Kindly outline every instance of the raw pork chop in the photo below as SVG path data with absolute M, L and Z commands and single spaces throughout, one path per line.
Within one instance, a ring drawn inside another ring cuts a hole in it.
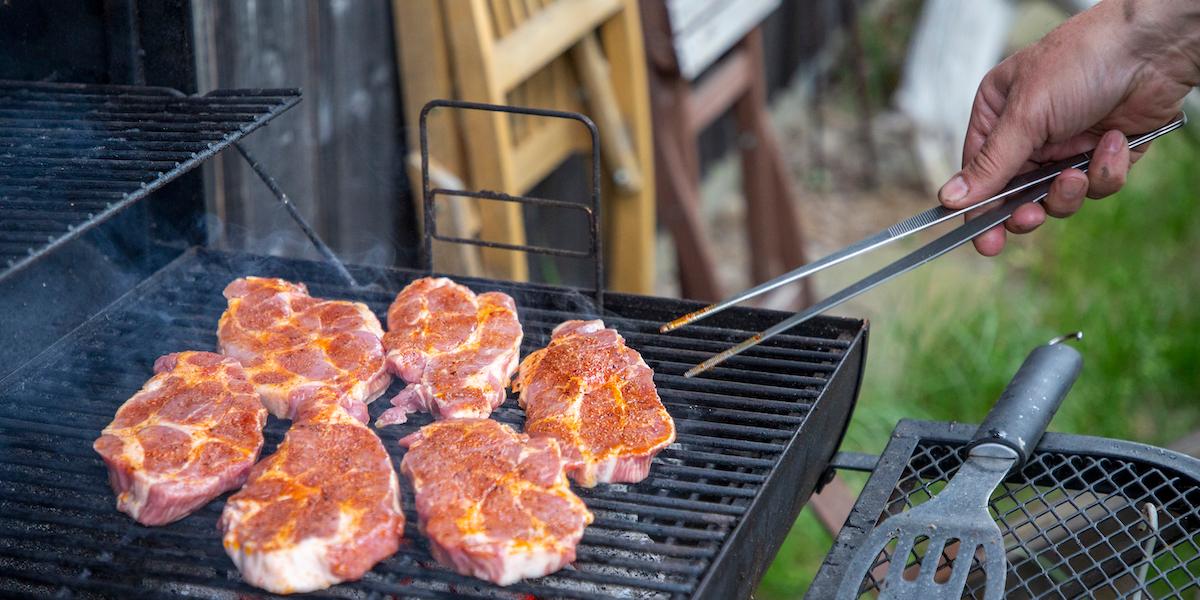
M 385 412 L 376 422 L 377 427 L 406 421 L 408 412 L 426 411 L 439 418 L 485 418 L 505 400 L 508 381 L 517 368 L 522 332 L 513 299 L 504 293 L 488 292 L 476 296 L 471 290 L 446 278 L 423 278 L 413 282 L 398 294 L 388 311 L 388 332 L 383 338 L 389 369 L 410 384 L 391 401 L 395 407 Z
M 175 521 L 245 481 L 263 445 L 262 429 L 268 415 L 238 361 L 210 352 L 183 352 L 161 356 L 154 364 L 155 375 L 117 411 L 115 418 L 93 445 L 108 467 L 110 482 L 117 496 L 117 508 L 145 525 L 160 525 Z
M 297 412 L 292 425 L 276 452 L 254 466 L 247 484 L 228 501 L 219 522 L 225 549 L 248 583 L 275 593 L 305 592 L 322 589 L 343 581 L 358 579 L 375 564 L 397 551 L 404 527 L 397 477 L 389 456 L 378 437 L 362 422 L 350 414 L 329 389 L 299 392 Z
M 229 305 L 219 322 L 218 338 L 221 352 L 240 360 L 270 412 L 279 418 L 290 418 L 296 407 L 292 394 L 298 390 L 325 387 L 337 389 L 348 410 L 365 422 L 367 418 L 365 405 L 384 393 L 391 377 L 385 372 L 381 325 L 373 313 L 362 303 L 319 299 L 309 296 L 305 286 L 280 279 L 247 277 L 235 280 L 223 291 Z
M 575 547 L 593 517 L 582 501 L 570 490 L 557 441 L 549 438 L 531 438 L 491 419 L 461 419 L 433 422 L 399 441 L 409 449 L 401 464 L 401 471 L 413 483 L 421 529 L 429 537 L 433 556 L 458 572 L 505 586 L 527 577 L 539 577 L 556 571 L 575 559 Z
M 600 482 L 639 482 L 647 476 L 653 456 L 675 440 L 674 423 L 661 402 L 652 379 L 653 372 L 636 351 L 628 347 L 615 329 L 606 329 L 601 320 L 583 321 L 572 320 L 562 323 L 553 330 L 550 345 L 525 357 L 513 386 L 520 392 L 519 401 L 526 412 L 526 434 L 551 436 L 560 442 L 570 475 L 580 486 L 591 487 Z

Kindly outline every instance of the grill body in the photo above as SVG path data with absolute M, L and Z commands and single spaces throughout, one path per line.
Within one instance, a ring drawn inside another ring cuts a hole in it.
M 1200 459 L 1136 443 L 1087 436 L 1047 433 L 1028 463 L 994 491 L 988 507 L 1003 533 L 1008 563 L 1005 598 L 1035 598 L 1126 597 L 1138 593 L 1151 598 L 1192 598 L 1200 585 Z M 833 598 L 855 552 L 875 526 L 888 517 L 927 501 L 944 487 L 962 463 L 962 449 L 975 433 L 973 425 L 901 421 L 808 592 L 808 598 Z M 894 558 L 885 551 L 877 558 L 874 571 L 863 581 L 862 593 L 873 598 Z M 975 560 L 963 597 L 983 598 L 982 571 Z M 925 548 L 917 543 L 902 568 L 912 568 Z M 948 576 L 950 570 L 945 553 L 939 571 Z
M 403 502 L 410 522 L 403 548 L 360 581 L 330 588 L 324 596 L 535 598 L 726 598 L 750 595 L 796 515 L 824 473 L 848 421 L 861 376 L 867 325 L 857 320 L 822 318 L 701 378 L 683 379 L 682 371 L 702 357 L 780 318 L 779 312 L 735 309 L 701 326 L 662 336 L 656 329 L 666 317 L 696 308 L 695 303 L 615 294 L 607 295 L 603 314 L 597 314 L 590 295 L 569 289 L 461 278 L 476 291 L 498 289 L 515 297 L 526 333 L 523 354 L 548 343 L 550 330 L 564 319 L 598 317 L 619 330 L 654 370 L 661 397 L 677 423 L 678 442 L 658 456 L 648 479 L 636 485 L 603 485 L 579 492 L 597 517 L 585 534 L 574 566 L 547 577 L 499 589 L 437 566 L 418 530 L 411 490 L 405 481 Z M 402 285 L 424 273 L 402 270 L 352 268 L 362 287 L 348 288 L 329 265 L 193 248 L 0 383 L 0 594 L 139 597 L 174 593 L 216 598 L 253 596 L 263 593 L 245 585 L 223 551 L 215 525 L 224 497 L 171 526 L 146 529 L 116 510 L 103 465 L 90 446 L 121 404 L 146 380 L 155 357 L 172 351 L 215 348 L 216 321 L 226 305 L 220 291 L 232 279 L 246 275 L 279 276 L 305 282 L 315 296 L 365 301 L 380 316 Z M 429 421 L 423 414 L 404 425 L 378 431 L 397 466 L 404 452 L 395 441 Z M 523 414 L 511 398 L 494 417 L 520 428 Z M 288 423 L 272 419 L 267 429 L 267 454 L 280 441 Z M 383 400 L 372 407 L 373 417 L 385 408 Z

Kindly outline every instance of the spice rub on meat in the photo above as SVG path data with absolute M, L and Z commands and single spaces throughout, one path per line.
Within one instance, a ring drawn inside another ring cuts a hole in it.
M 362 577 L 365 572 L 398 550 L 404 527 L 397 474 L 381 441 L 361 420 L 351 414 L 329 389 L 299 391 L 294 422 L 276 452 L 255 465 L 245 486 L 228 501 L 219 522 L 225 549 L 248 583 L 275 593 L 309 592 Z
M 384 367 L 384 353 L 380 339 L 383 333 L 379 320 L 363 303 L 312 298 L 304 285 L 273 278 L 246 277 L 232 281 L 223 292 L 229 304 L 219 322 L 218 339 L 221 352 L 241 361 L 268 410 L 277 417 L 290 419 L 297 405 L 292 395 L 302 389 L 333 388 L 350 413 L 366 422 L 366 405 L 384 392 L 391 380 Z
M 570 490 L 557 441 L 549 438 L 529 438 L 492 419 L 457 419 L 433 422 L 399 442 L 409 449 L 401 464 L 401 472 L 412 482 L 422 531 L 429 537 L 434 557 L 457 572 L 504 585 L 554 572 L 575 560 L 575 548 L 593 517 L 580 498 Z
M 124 403 L 93 446 L 107 465 L 110 482 L 117 497 L 117 508 L 145 525 L 162 525 L 183 517 L 227 491 L 241 486 L 261 451 L 267 413 L 237 360 L 209 352 L 182 352 L 162 356 L 154 364 L 155 375 L 135 394 Z
M 512 298 L 498 291 L 476 295 L 469 289 L 446 278 L 422 278 L 411 283 L 398 294 L 387 313 L 388 331 L 383 339 L 389 370 L 410 384 L 392 400 L 394 407 L 379 417 L 376 427 L 405 422 L 409 413 L 420 411 L 431 412 L 436 418 L 485 418 L 505 400 L 508 383 L 518 364 L 522 330 Z
M 573 320 L 557 325 L 548 346 L 527 356 L 512 387 L 520 392 L 519 400 L 526 413 L 525 433 L 536 436 L 543 435 L 559 440 L 567 465 L 567 472 L 581 486 L 592 487 L 598 483 L 637 482 L 647 477 L 653 457 L 676 439 L 674 423 L 658 396 L 653 380 L 653 372 L 636 351 L 628 347 L 615 329 L 606 328 L 601 320 L 583 321 Z

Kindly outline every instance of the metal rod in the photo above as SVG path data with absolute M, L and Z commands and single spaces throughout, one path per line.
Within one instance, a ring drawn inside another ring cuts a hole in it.
M 421 165 L 423 216 L 424 227 L 422 249 L 423 262 L 426 271 L 433 273 L 432 243 L 434 239 L 448 242 L 575 258 L 594 258 L 594 294 L 597 310 L 602 310 L 604 303 L 604 271 L 603 248 L 599 230 L 600 216 L 600 159 L 599 136 L 596 125 L 585 115 L 576 112 L 441 99 L 435 99 L 425 104 L 419 115 L 419 134 Z M 592 177 L 590 208 L 575 203 L 482 190 L 471 191 L 431 188 L 429 170 L 428 113 L 439 107 L 566 119 L 577 121 L 586 127 L 590 136 Z M 434 203 L 436 195 L 450 195 L 584 211 L 588 217 L 590 241 L 588 254 L 562 249 L 442 236 L 437 233 Z
M 1136 576 L 1138 584 L 1138 590 L 1131 596 L 1131 600 L 1141 600 L 1146 584 L 1146 578 L 1150 566 L 1153 561 L 1156 543 L 1159 532 L 1158 510 L 1155 504 L 1147 502 L 1142 507 L 1143 514 L 1146 518 L 1149 534 L 1143 546 L 1143 560 L 1137 569 Z
M 333 265 L 343 280 L 354 287 L 359 287 L 357 282 L 341 260 L 336 255 L 321 239 L 295 207 L 286 194 L 273 178 L 258 161 L 251 156 L 241 143 L 234 143 L 235 147 L 249 165 L 288 212 L 320 254 Z
M 435 188 L 430 191 L 434 196 L 443 195 L 467 197 L 551 207 L 567 209 L 590 213 L 592 209 L 588 206 L 572 202 L 527 196 L 515 196 L 503 193 L 484 190 L 479 191 L 457 190 L 442 188 Z
M 500 242 L 440 235 L 436 233 L 431 237 L 440 241 L 472 245 L 487 248 L 495 248 L 509 250 L 529 252 L 547 255 L 577 258 L 588 258 L 592 256 L 592 252 L 587 252 L 536 245 L 518 244 L 511 244 Z

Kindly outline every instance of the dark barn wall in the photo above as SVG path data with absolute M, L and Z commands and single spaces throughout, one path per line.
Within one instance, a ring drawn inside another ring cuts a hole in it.
M 344 1 L 291 0 L 249 3 L 236 0 L 193 2 L 197 47 L 197 68 L 201 91 L 229 87 L 301 87 L 304 101 L 246 140 L 246 148 L 267 168 L 326 242 L 347 262 L 381 264 L 411 264 L 415 240 L 411 222 L 412 208 L 404 187 L 399 112 L 390 4 L 384 0 Z M 207 171 L 215 243 L 223 247 L 294 256 L 316 257 L 311 245 L 241 158 L 232 151 L 212 162 Z

